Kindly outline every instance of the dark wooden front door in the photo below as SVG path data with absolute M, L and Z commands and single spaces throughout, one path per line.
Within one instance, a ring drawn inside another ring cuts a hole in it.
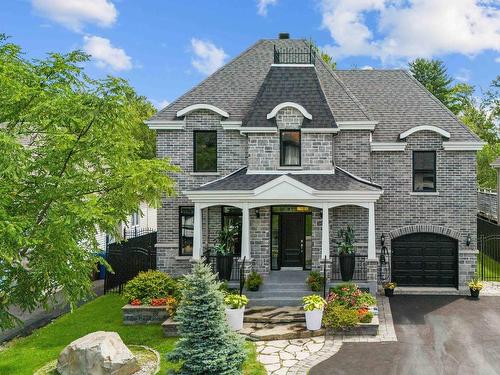
M 457 287 L 457 241 L 451 238 L 442 235 L 430 233 L 416 233 L 398 237 L 392 241 L 392 280 L 401 286 Z
M 303 267 L 304 259 L 305 231 L 305 215 L 300 213 L 289 213 L 281 215 L 281 267 Z

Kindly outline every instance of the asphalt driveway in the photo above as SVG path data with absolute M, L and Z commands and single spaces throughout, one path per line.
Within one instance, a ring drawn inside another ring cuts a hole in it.
M 345 343 L 337 354 L 311 369 L 310 375 L 351 374 L 397 374 L 420 375 L 449 374 L 466 375 L 479 374 L 483 375 L 500 374 L 500 297 L 483 297 L 477 302 L 464 297 L 442 296 L 396 296 L 391 299 L 391 307 L 398 341 L 386 343 Z

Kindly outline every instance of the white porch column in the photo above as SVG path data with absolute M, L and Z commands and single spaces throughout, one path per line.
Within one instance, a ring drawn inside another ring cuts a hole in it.
M 321 260 L 322 260 L 326 257 L 328 260 L 330 257 L 330 251 L 329 228 L 329 211 L 328 206 L 327 204 L 323 204 L 322 213 L 322 241 Z
M 242 227 L 241 250 L 241 258 L 246 257 L 247 260 L 251 258 L 250 249 L 250 225 L 249 208 L 247 203 L 242 205 Z
M 195 203 L 194 208 L 194 212 L 193 235 L 193 260 L 200 260 L 203 252 L 202 247 L 202 209 L 199 203 Z
M 376 256 L 375 233 L 375 204 L 373 203 L 369 203 L 368 206 L 369 211 L 368 230 L 368 260 L 376 260 Z

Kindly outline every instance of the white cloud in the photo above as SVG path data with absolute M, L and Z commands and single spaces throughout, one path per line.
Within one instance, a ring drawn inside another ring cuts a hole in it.
M 170 104 L 171 103 L 167 100 L 162 100 L 150 99 L 150 100 L 157 109 L 160 110 L 164 108 Z
M 495 58 L 495 62 L 498 63 L 500 63 L 500 57 L 496 57 L 498 58 Z
M 74 31 L 80 32 L 86 23 L 96 24 L 103 27 L 109 27 L 115 23 L 117 16 L 117 11 L 113 3 L 107 0 L 32 0 L 33 7 L 44 16 Z
M 369 56 L 392 62 L 403 59 L 411 59 L 417 57 L 429 57 L 451 53 L 459 53 L 472 56 L 488 49 L 500 51 L 500 10 L 490 5 L 492 1 L 468 0 L 451 0 L 447 1 L 423 0 L 322 0 L 321 6 L 323 27 L 329 30 L 335 44 L 325 46 L 326 50 L 336 58 L 347 56 Z M 371 20 L 370 24 L 372 28 L 368 25 L 367 18 Z
M 375 69 L 371 66 L 369 65 L 365 65 L 360 68 L 362 70 L 371 70 Z
M 197 56 L 191 60 L 192 65 L 200 72 L 204 74 L 211 74 L 223 65 L 225 60 L 228 56 L 223 49 L 216 46 L 211 42 L 198 39 L 192 37 L 191 42 L 192 51 Z
M 132 67 L 132 60 L 123 49 L 114 47 L 108 39 L 96 36 L 85 36 L 83 50 L 93 57 L 99 67 L 108 67 L 116 71 L 130 70 Z
M 467 82 L 470 80 L 471 76 L 471 72 L 470 70 L 465 68 L 460 68 L 454 78 L 459 81 L 466 82 Z
M 262 16 L 266 16 L 267 14 L 267 8 L 272 5 L 276 5 L 276 4 L 278 0 L 257 0 L 257 10 L 258 14 Z

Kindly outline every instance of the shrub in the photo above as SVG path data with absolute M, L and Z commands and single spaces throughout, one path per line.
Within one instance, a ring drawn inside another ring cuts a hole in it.
M 360 323 L 371 323 L 371 322 L 373 318 L 373 313 L 369 311 L 367 311 L 367 312 L 363 314 L 358 317 Z
M 150 304 L 153 299 L 163 298 L 176 293 L 178 284 L 174 279 L 167 274 L 156 270 L 148 270 L 150 271 L 141 272 L 133 279 L 127 283 L 124 289 L 124 295 L 128 302 L 138 299 L 144 304 Z
M 359 289 L 356 284 L 350 283 L 342 284 L 334 288 L 330 289 L 330 293 L 327 298 L 327 302 L 335 305 L 339 305 L 344 306 L 347 308 L 352 308 L 357 307 L 357 299 L 363 293 Z
M 246 286 L 248 290 L 257 290 L 259 286 L 263 283 L 263 279 L 261 275 L 254 271 L 252 272 L 251 272 L 247 278 L 246 282 Z
M 369 293 L 365 292 L 362 292 L 357 298 L 357 302 L 356 306 L 359 307 L 364 307 L 375 306 L 377 303 L 376 298 Z
M 397 283 L 393 282 L 387 282 L 383 284 L 383 288 L 386 289 L 395 289 L 397 287 Z
M 479 290 L 478 291 L 482 290 L 484 286 L 482 282 L 478 279 L 473 279 L 469 281 L 468 284 L 467 284 L 470 289 L 475 291 Z
M 346 330 L 357 325 L 359 321 L 357 311 L 346 307 L 341 305 L 327 304 L 323 316 L 323 323 L 325 327 L 333 329 L 337 331 L 342 330 Z
M 245 295 L 233 294 L 227 294 L 224 298 L 224 304 L 230 308 L 233 309 L 239 309 L 247 305 L 249 301 L 247 297 Z
M 323 309 L 326 304 L 326 301 L 321 297 L 317 295 L 311 295 L 303 297 L 303 307 L 305 311 L 308 311 L 319 310 Z
M 320 291 L 322 286 L 324 283 L 324 278 L 319 271 L 311 271 L 309 274 L 308 278 L 306 279 L 306 283 L 310 286 L 311 290 L 316 292 Z
M 176 298 L 172 296 L 170 296 L 166 298 L 166 302 L 165 304 L 168 316 L 171 317 L 173 317 L 176 313 L 179 304 L 179 300 Z
M 226 321 L 225 311 L 223 301 L 223 294 L 219 289 L 219 284 L 216 280 L 216 277 L 208 266 L 198 262 L 194 267 L 192 273 L 186 276 L 183 283 L 182 296 L 176 316 L 179 325 L 178 329 L 180 337 L 174 350 L 167 355 L 169 360 L 181 362 L 180 373 L 193 375 L 202 374 L 210 375 L 223 374 L 240 374 L 246 355 L 243 338 L 236 333 L 231 331 Z

